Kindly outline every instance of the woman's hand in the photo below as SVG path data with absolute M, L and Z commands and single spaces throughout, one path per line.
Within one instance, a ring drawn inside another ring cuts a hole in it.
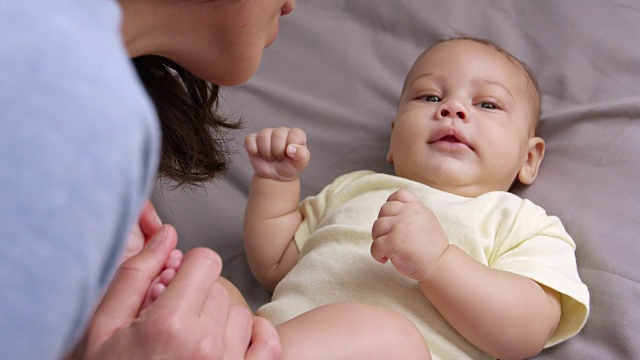
M 274 328 L 263 319 L 254 319 L 249 310 L 239 306 L 230 305 L 227 291 L 216 281 L 221 269 L 221 260 L 217 254 L 207 249 L 195 249 L 186 254 L 180 269 L 166 291 L 152 304 L 138 315 L 138 311 L 151 282 L 162 268 L 168 256 L 174 248 L 177 241 L 175 230 L 169 226 L 163 226 L 153 237 L 142 251 L 127 260 L 121 265 L 102 302 L 96 312 L 89 330 L 86 346 L 85 359 L 147 359 L 154 358 L 177 359 L 250 359 L 263 360 L 279 359 L 281 352 L 279 341 Z
M 126 243 L 121 262 L 125 261 L 142 250 L 144 246 L 152 237 L 155 234 L 160 230 L 162 223 L 151 201 L 146 200 L 140 213 L 138 221 L 130 232 Z
M 281 349 L 277 334 L 272 325 L 263 319 L 253 317 L 248 309 L 230 304 L 227 292 L 217 281 L 222 266 L 219 256 L 213 251 L 206 249 L 194 249 L 185 255 L 179 270 L 165 291 L 143 311 L 139 311 L 152 282 L 162 269 L 177 243 L 177 235 L 174 228 L 168 225 L 160 226 L 153 218 L 155 211 L 149 202 L 141 213 L 139 228 L 146 244 L 142 250 L 125 260 L 119 268 L 92 320 L 87 336 L 83 359 L 147 359 L 154 358 L 177 359 L 229 359 L 272 360 L 281 358 Z M 157 229 L 153 236 L 147 237 L 153 229 Z
M 122 263 L 134 255 L 139 253 L 151 238 L 155 234 L 160 230 L 162 223 L 159 216 L 152 203 L 147 199 L 140 213 L 138 221 L 130 232 L 121 260 Z M 153 302 L 172 280 L 179 266 L 183 255 L 179 249 L 173 249 L 165 263 L 163 268 L 150 285 L 143 303 L 140 308 L 141 311 Z

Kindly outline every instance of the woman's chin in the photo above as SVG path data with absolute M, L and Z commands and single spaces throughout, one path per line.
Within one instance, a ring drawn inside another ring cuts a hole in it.
M 265 48 L 267 48 L 272 45 L 275 41 L 278 35 L 279 31 L 279 24 L 280 23 L 276 22 L 275 29 L 272 36 L 270 37 L 266 43 Z

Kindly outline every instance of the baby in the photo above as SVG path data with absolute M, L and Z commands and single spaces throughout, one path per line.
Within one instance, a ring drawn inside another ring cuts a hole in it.
M 557 217 L 548 215 L 541 207 L 508 192 L 515 181 L 528 185 L 536 179 L 546 146 L 536 133 L 541 106 L 536 80 L 526 65 L 496 45 L 480 39 L 454 38 L 434 45 L 419 56 L 407 76 L 392 128 L 387 160 L 394 165 L 395 176 L 362 170 L 341 176 L 315 196 L 298 203 L 300 191 L 299 175 L 310 159 L 304 132 L 299 129 L 265 129 L 248 137 L 245 144 L 255 171 L 245 217 L 245 247 L 253 274 L 266 288 L 275 289 L 272 301 L 256 312 L 281 327 L 328 304 L 356 303 L 380 306 L 400 313 L 416 325 L 435 359 L 527 358 L 578 333 L 588 317 L 589 295 L 577 272 L 574 243 Z M 351 333 L 346 341 L 339 335 L 321 341 L 343 349 L 363 341 L 373 348 L 389 342 L 378 332 L 384 324 L 363 333 Z M 396 358 L 404 358 L 403 349 L 398 345 Z M 298 334 L 309 330 L 300 326 Z M 332 326 L 312 323 L 308 326 Z

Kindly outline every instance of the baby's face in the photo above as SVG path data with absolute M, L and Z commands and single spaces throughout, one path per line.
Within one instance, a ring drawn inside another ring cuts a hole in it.
M 507 191 L 525 164 L 530 150 L 534 124 L 528 77 L 521 67 L 502 53 L 484 44 L 469 40 L 451 40 L 437 45 L 418 58 L 408 76 L 393 125 L 388 160 L 394 164 L 396 175 L 408 178 L 442 190 L 465 196 L 474 197 L 486 192 L 499 190 Z

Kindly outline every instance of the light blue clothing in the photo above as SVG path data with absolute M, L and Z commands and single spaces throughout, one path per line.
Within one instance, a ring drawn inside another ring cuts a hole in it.
M 122 44 L 120 33 L 121 13 L 116 1 L 52 0 L 1 0 L 0 6 L 0 161 L 0 352 L 3 359 L 58 359 L 66 354 L 82 334 L 93 310 L 114 272 L 126 236 L 151 188 L 158 162 L 160 147 L 160 129 L 154 109 L 139 80 Z

